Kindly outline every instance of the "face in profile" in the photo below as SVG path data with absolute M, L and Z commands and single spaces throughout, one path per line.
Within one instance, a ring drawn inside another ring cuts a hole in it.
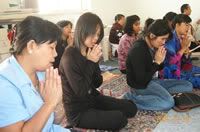
M 67 38 L 71 35 L 72 31 L 72 28 L 70 24 L 69 24 L 63 28 L 63 35 Z
M 187 6 L 189 7 L 185 10 L 185 14 L 189 16 L 189 14 L 190 16 L 192 11 L 190 6 Z
M 165 45 L 165 43 L 167 40 L 169 36 L 169 34 L 165 34 L 167 35 L 159 36 L 158 36 L 151 40 L 152 44 L 152 45 L 154 48 L 158 48 Z
M 48 68 L 52 66 L 54 61 L 55 61 L 55 56 L 56 58 L 57 54 L 55 47 L 56 49 L 56 42 L 50 43 L 48 41 L 44 43 L 36 46 L 36 48 L 34 48 L 32 54 L 32 59 L 31 57 L 32 61 L 31 62 L 35 63 L 33 64 L 37 71 L 43 71 Z
M 121 19 L 117 22 L 120 23 L 123 27 L 125 25 L 125 21 L 126 21 L 125 17 L 121 17 Z
M 187 23 L 180 23 L 182 24 L 177 24 L 177 29 L 179 34 L 182 35 L 187 35 L 188 31 L 189 31 L 190 25 Z
M 100 32 L 100 28 L 101 27 L 97 26 L 95 34 L 91 35 L 90 34 L 87 38 L 86 36 L 86 39 L 84 43 L 87 48 L 92 48 L 96 43 L 97 45 L 98 38 L 99 40 Z
M 133 25 L 133 29 L 134 33 L 138 34 L 139 33 L 141 29 L 140 25 L 140 21 L 136 21 Z

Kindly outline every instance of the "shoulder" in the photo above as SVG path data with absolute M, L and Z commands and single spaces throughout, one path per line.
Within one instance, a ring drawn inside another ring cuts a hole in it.
M 77 48 L 69 46 L 70 47 L 66 47 L 63 55 L 64 58 L 68 58 L 68 59 L 72 58 L 73 59 L 77 57 L 78 56 L 80 56 L 80 52 Z
M 147 44 L 146 44 L 145 40 L 141 39 L 140 39 L 136 41 L 135 41 L 132 49 L 138 51 L 138 50 L 141 51 L 149 49 L 148 48 Z
M 10 60 L 10 56 L 9 58 L 0 64 L 0 85 L 1 83 L 0 88 L 0 100 L 4 98 L 3 97 L 7 98 L 7 96 L 10 96 L 12 98 L 17 97 L 13 95 L 17 95 L 19 91 L 19 89 L 17 87 L 19 80 L 20 82 L 22 77 L 19 77 L 17 80 L 17 76 L 19 76 L 18 71 L 16 67 L 18 66 L 11 64 L 13 62 L 9 62 L 13 60 Z
M 69 68 L 73 68 L 79 65 L 81 65 L 80 62 L 81 62 L 83 57 L 81 56 L 80 52 L 77 48 L 71 47 L 67 47 L 65 50 L 63 55 L 61 59 L 59 69 L 60 67 L 60 66 L 64 69 Z
M 19 89 L 13 84 L 11 84 L 13 83 L 9 81 L 11 80 L 9 80 L 3 76 L 0 75 L 0 85 L 1 83 L 0 88 L 0 100 L 3 101 L 1 100 L 7 98 L 9 100 L 18 96 L 19 96 L 18 93 L 19 93 Z M 12 98 L 9 98 L 10 97 Z
M 128 55 L 131 57 L 135 56 L 136 57 L 143 55 L 146 55 L 144 54 L 148 51 L 148 47 L 145 41 L 143 40 L 138 40 L 136 41 L 135 41 L 132 47 L 129 51 Z
M 13 83 L 16 82 L 16 77 L 14 76 L 17 70 L 17 66 L 12 64 L 13 59 L 14 58 L 10 57 L 8 58 L 1 63 L 0 66 L 0 76 L 4 78 L 5 79 L 7 79 L 13 82 Z
M 29 117 L 29 116 L 26 109 L 24 105 L 24 101 L 22 95 L 22 94 L 18 88 L 10 82 L 1 76 L 0 77 L 0 113 L 0 127 L 4 127 L 15 123 L 19 121 L 27 120 Z
M 122 43 L 124 43 L 126 41 L 128 37 L 127 36 L 129 35 L 125 34 L 121 36 L 123 37 L 120 38 L 119 44 Z

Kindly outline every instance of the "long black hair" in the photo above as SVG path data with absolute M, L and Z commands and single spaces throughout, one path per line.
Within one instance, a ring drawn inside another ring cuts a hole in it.
M 137 22 L 137 21 L 141 21 L 140 20 L 139 16 L 135 15 L 130 15 L 132 16 L 128 16 L 126 19 L 126 22 L 124 28 L 124 32 L 130 36 L 132 36 L 132 35 L 134 32 L 133 28 L 133 24 Z
M 100 33 L 99 37 L 97 41 L 97 45 L 101 41 L 104 35 L 103 23 L 102 22 L 100 18 L 95 14 L 88 12 L 80 16 L 78 20 L 75 28 L 74 37 L 74 43 L 75 47 L 79 49 L 80 50 L 82 46 L 83 46 L 85 41 L 88 36 L 93 35 L 96 33 L 97 26 L 101 27 L 100 28 Z

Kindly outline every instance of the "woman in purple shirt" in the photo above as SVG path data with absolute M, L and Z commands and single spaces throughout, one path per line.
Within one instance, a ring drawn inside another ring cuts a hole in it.
M 138 34 L 140 30 L 140 18 L 136 15 L 131 15 L 133 16 L 128 16 L 126 19 L 126 23 L 124 29 L 125 34 L 122 37 L 119 42 L 118 53 L 118 60 L 119 68 L 122 73 L 126 74 L 126 60 L 128 53 L 129 49 L 132 47 L 134 40 L 135 42 L 138 38 Z

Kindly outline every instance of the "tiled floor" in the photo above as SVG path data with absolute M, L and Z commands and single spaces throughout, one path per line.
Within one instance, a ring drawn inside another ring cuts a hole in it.
M 200 130 L 200 124 L 199 126 L 200 120 L 200 107 L 193 109 L 187 112 L 177 112 L 173 110 L 170 110 L 164 117 L 154 130 L 154 132 L 199 132 Z

